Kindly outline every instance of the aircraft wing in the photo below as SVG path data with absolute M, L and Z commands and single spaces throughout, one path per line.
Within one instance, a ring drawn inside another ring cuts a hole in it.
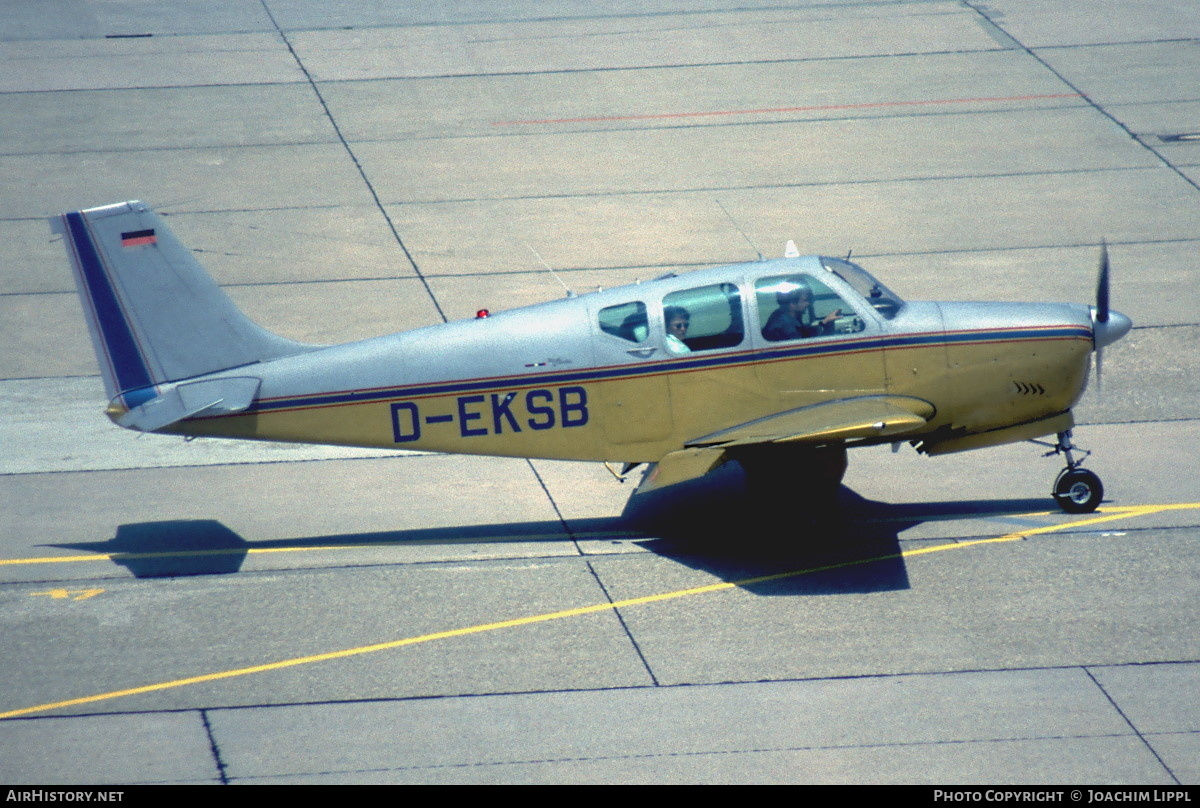
M 768 443 L 824 443 L 856 438 L 870 438 L 902 434 L 923 426 L 933 414 L 934 407 L 924 400 L 898 396 L 867 396 L 828 402 L 796 409 L 754 420 L 689 441 L 687 447 L 718 447 L 726 448 Z
M 769 444 L 825 444 L 850 439 L 901 435 L 925 425 L 934 412 L 933 405 L 920 399 L 898 396 L 865 396 L 822 403 L 796 409 L 754 420 L 691 440 L 683 449 L 667 454 L 647 474 L 639 487 L 640 492 L 664 487 L 702 476 L 730 458 L 741 447 Z

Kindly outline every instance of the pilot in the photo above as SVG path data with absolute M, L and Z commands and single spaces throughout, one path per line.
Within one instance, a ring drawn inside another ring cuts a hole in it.
M 794 279 L 786 282 L 776 294 L 777 310 L 772 313 L 763 328 L 763 335 L 767 340 L 781 341 L 832 333 L 835 321 L 841 314 L 840 309 L 835 309 L 820 320 L 816 320 L 812 305 L 812 289 L 804 280 Z
M 679 306 L 667 306 L 664 310 L 664 319 L 666 326 L 666 347 L 669 352 L 676 354 L 685 354 L 691 352 L 691 348 L 684 342 L 690 323 L 690 314 L 687 309 Z

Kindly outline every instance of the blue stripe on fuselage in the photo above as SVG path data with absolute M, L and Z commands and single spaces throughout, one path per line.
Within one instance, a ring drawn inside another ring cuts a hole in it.
M 64 215 L 87 292 L 100 334 L 102 343 L 115 377 L 114 381 L 119 393 L 153 387 L 153 380 L 139 349 L 135 337 L 89 232 L 83 214 L 76 212 Z
M 1091 339 L 1091 330 L 1081 326 L 1060 326 L 955 332 L 933 332 L 918 334 L 876 335 L 835 341 L 790 343 L 785 347 L 706 356 L 692 356 L 647 364 L 611 366 L 560 372 L 437 382 L 403 386 L 287 397 L 256 401 L 249 411 L 268 411 L 364 403 L 402 398 L 415 398 L 515 388 L 552 387 L 569 384 L 709 369 L 724 366 L 769 362 L 830 354 L 844 354 L 949 344 L 1034 340 Z

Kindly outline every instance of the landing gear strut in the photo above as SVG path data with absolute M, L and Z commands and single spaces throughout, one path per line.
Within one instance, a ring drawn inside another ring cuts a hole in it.
M 1069 430 L 1057 434 L 1057 443 L 1052 445 L 1053 451 L 1045 456 L 1062 453 L 1066 457 L 1067 467 L 1060 472 L 1055 482 L 1052 494 L 1056 502 L 1062 510 L 1068 513 L 1089 513 L 1094 511 L 1103 499 L 1104 488 L 1100 479 L 1094 472 L 1081 468 L 1082 461 L 1091 453 L 1074 446 L 1071 441 L 1071 431 Z M 1082 452 L 1082 456 L 1077 460 L 1074 455 L 1076 451 Z M 1052 444 L 1034 441 L 1048 446 Z

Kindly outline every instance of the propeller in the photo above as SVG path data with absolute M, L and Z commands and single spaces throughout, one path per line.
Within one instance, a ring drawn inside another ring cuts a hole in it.
M 1102 395 L 1103 391 L 1102 371 L 1103 365 L 1103 346 L 1099 339 L 1095 339 L 1096 333 L 1096 327 L 1106 325 L 1109 320 L 1109 285 L 1110 265 L 1106 240 L 1102 240 L 1100 262 L 1098 273 L 1094 322 L 1095 360 L 1096 371 L 1097 393 Z
M 1110 264 L 1106 240 L 1102 240 L 1096 299 L 1096 323 L 1107 323 L 1109 319 L 1109 284 Z
M 1119 312 L 1113 312 L 1110 308 L 1110 263 L 1106 241 L 1102 241 L 1096 296 L 1096 304 L 1092 309 L 1094 347 L 1095 355 L 1097 388 L 1099 393 L 1103 390 L 1102 379 L 1103 348 L 1124 336 L 1132 326 L 1131 320 Z

